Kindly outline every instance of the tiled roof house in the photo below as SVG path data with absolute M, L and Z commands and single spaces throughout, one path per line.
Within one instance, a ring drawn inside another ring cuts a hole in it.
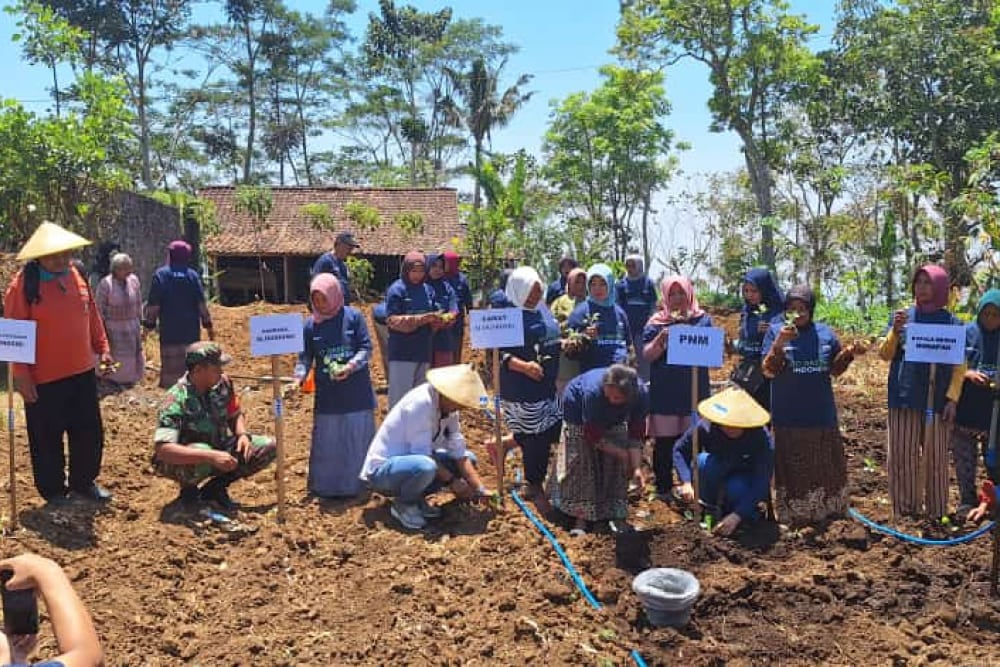
M 221 232 L 202 241 L 203 252 L 214 260 L 219 277 L 219 290 L 224 303 L 241 302 L 261 291 L 256 258 L 262 255 L 268 272 L 264 275 L 267 300 L 289 302 L 307 299 L 310 266 L 319 255 L 331 249 L 336 232 L 349 231 L 361 245 L 357 253 L 371 262 L 375 270 L 374 287 L 383 288 L 397 276 L 401 257 L 410 250 L 439 251 L 453 248 L 454 239 L 465 239 L 465 230 L 459 222 L 456 190 L 452 188 L 277 187 L 272 188 L 272 208 L 264 230 L 258 238 L 249 215 L 236 210 L 236 186 L 216 186 L 202 189 L 198 196 L 213 203 Z M 359 229 L 347 213 L 352 202 L 376 209 L 381 224 L 373 230 Z M 315 229 L 307 212 L 318 205 L 325 207 L 333 221 L 333 231 Z M 422 222 L 423 230 L 408 236 L 395 221 L 416 214 Z

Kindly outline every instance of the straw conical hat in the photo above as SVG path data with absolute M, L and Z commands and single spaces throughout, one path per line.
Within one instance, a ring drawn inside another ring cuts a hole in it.
M 24 261 L 46 256 L 90 245 L 90 241 L 51 222 L 43 221 L 17 255 L 17 260 Z
M 426 377 L 428 383 L 442 395 L 454 402 L 466 408 L 475 408 L 480 406 L 482 400 L 486 395 L 486 390 L 478 374 L 467 363 L 436 368 L 428 371 Z
M 749 428 L 762 427 L 770 421 L 770 414 L 745 391 L 738 387 L 730 387 L 698 403 L 698 411 L 701 416 L 716 424 L 739 428 Z

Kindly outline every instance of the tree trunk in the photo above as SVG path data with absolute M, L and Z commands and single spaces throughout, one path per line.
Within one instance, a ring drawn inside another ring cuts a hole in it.
M 474 191 L 473 210 L 478 211 L 481 206 L 481 183 L 480 183 L 482 152 L 482 140 L 476 137 L 474 152 L 474 166 L 475 170 L 474 181 Z
M 249 184 L 251 180 L 253 148 L 255 143 L 256 117 L 256 90 L 255 55 L 254 51 L 256 42 L 249 25 L 244 24 L 244 33 L 247 49 L 247 84 L 248 118 L 246 146 L 246 152 L 244 156 L 243 173 L 243 184 Z
M 765 159 L 760 155 L 752 135 L 748 132 L 739 132 L 743 143 L 743 150 L 748 173 L 750 178 L 751 188 L 757 204 L 758 212 L 761 218 L 761 236 L 760 261 L 773 271 L 776 267 L 776 261 L 774 243 L 774 233 L 770 223 L 773 215 L 773 202 L 772 193 L 773 181 L 770 168 Z
M 642 246 L 644 265 L 648 274 L 650 268 L 651 256 L 649 238 L 649 216 L 651 205 L 651 189 L 647 188 L 643 195 L 641 227 L 642 229 Z
M 61 115 L 61 98 L 58 81 L 57 68 L 55 64 L 52 65 L 53 91 L 55 106 L 55 114 L 58 119 Z
M 141 163 L 141 178 L 144 186 L 151 191 L 154 187 L 151 169 L 151 149 L 146 96 L 146 82 L 144 74 L 144 63 L 137 56 L 137 75 L 136 80 L 137 88 L 136 105 L 139 124 L 140 157 Z

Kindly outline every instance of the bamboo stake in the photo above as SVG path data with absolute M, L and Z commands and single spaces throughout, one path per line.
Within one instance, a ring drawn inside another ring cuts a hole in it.
M 494 348 L 492 353 L 493 375 L 494 409 L 494 434 L 496 445 L 497 459 L 494 463 L 497 471 L 497 494 L 502 500 L 504 491 L 504 484 L 506 451 L 502 439 L 502 416 L 500 406 L 500 359 L 499 348 Z
M 275 436 L 277 452 L 276 465 L 277 494 L 278 498 L 277 519 L 280 524 L 285 522 L 285 486 L 284 463 L 284 433 L 283 400 L 281 392 L 281 379 L 279 375 L 278 356 L 271 356 L 271 362 L 272 370 L 271 381 L 273 393 L 273 400 L 275 420 Z
M 697 428 L 698 414 L 697 408 L 699 388 L 698 383 L 698 367 L 691 366 L 691 403 L 692 437 L 692 479 L 695 501 L 694 505 L 697 513 L 700 513 L 700 505 L 699 460 L 699 429 Z
M 927 487 L 929 479 L 929 453 L 933 447 L 934 435 L 933 429 L 934 425 L 934 417 L 936 382 L 936 363 L 930 363 L 928 390 L 922 443 L 919 464 L 920 487 L 919 494 L 921 506 L 926 513 L 928 506 L 928 498 Z
M 8 394 L 7 399 L 8 415 L 9 453 L 9 486 L 10 520 L 11 529 L 16 529 L 18 520 L 17 511 L 16 488 L 15 461 L 14 405 L 13 400 L 14 388 L 13 363 L 7 362 L 7 378 Z

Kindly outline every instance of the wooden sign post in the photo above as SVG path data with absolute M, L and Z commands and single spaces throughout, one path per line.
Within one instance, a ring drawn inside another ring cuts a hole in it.
M 670 365 L 687 366 L 691 368 L 691 402 L 692 426 L 696 426 L 698 421 L 699 371 L 700 367 L 722 367 L 726 332 L 720 328 L 682 325 L 670 326 L 669 333 L 666 363 Z M 698 459 L 700 453 L 698 428 L 692 430 L 692 482 L 696 503 L 700 498 Z
M 493 362 L 494 420 L 494 435 L 498 460 L 494 462 L 497 472 L 497 493 L 503 498 L 505 457 L 504 446 L 502 442 L 502 416 L 500 408 L 500 348 L 519 347 L 524 346 L 523 311 L 518 308 L 497 309 L 473 310 L 469 312 L 470 345 L 472 349 L 491 349 Z
M 930 451 L 933 447 L 936 386 L 936 375 L 938 364 L 961 365 L 965 360 L 965 327 L 958 325 L 942 325 L 911 323 L 906 325 L 905 336 L 904 362 L 929 364 L 928 389 L 926 400 L 925 415 L 918 465 L 920 505 L 926 509 L 927 503 L 927 487 L 930 473 L 929 468 Z
M 9 484 L 10 524 L 12 529 L 16 529 L 18 520 L 15 465 L 16 461 L 15 449 L 16 445 L 15 430 L 14 395 L 15 390 L 13 368 L 13 363 L 34 364 L 36 351 L 36 322 L 29 320 L 0 319 L 0 361 L 7 362 L 7 405 Z
M 251 356 L 271 356 L 271 374 L 270 379 L 273 395 L 273 411 L 275 422 L 277 501 L 277 521 L 282 524 L 285 519 L 284 428 L 284 410 L 281 389 L 282 379 L 279 372 L 279 356 L 285 354 L 298 354 L 304 350 L 303 329 L 303 322 L 300 314 L 256 316 L 250 318 L 250 330 Z

